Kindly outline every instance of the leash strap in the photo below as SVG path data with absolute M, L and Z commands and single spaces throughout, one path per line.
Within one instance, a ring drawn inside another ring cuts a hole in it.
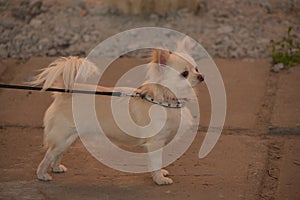
M 108 96 L 127 97 L 140 97 L 143 99 L 147 100 L 147 101 L 164 107 L 173 108 L 181 108 L 185 106 L 185 103 L 179 101 L 176 103 L 159 102 L 152 98 L 147 95 L 142 95 L 139 93 L 132 94 L 132 93 L 112 92 L 95 91 L 83 90 L 67 90 L 59 88 L 48 88 L 44 91 L 58 92 L 65 93 L 75 93 L 86 94 L 103 95 Z M 26 86 L 20 85 L 16 85 L 0 84 L 0 88 L 12 89 L 25 90 L 31 90 L 40 91 L 44 88 L 40 87 Z
M 140 95 L 138 94 L 134 94 L 118 92 L 109 92 L 97 91 L 79 90 L 67 90 L 59 88 L 49 88 L 44 91 L 58 92 L 65 93 L 71 93 L 90 94 L 100 95 L 113 96 L 124 97 L 126 96 L 131 97 L 135 97 Z M 39 91 L 43 89 L 42 87 L 24 86 L 20 85 L 16 85 L 0 84 L 0 88 L 12 89 L 25 90 L 32 90 Z

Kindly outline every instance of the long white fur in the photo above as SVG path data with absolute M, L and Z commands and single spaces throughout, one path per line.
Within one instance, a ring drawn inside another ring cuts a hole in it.
M 52 164 L 52 172 L 64 172 L 68 169 L 60 163 L 63 153 L 75 140 L 78 137 L 73 119 L 72 110 L 72 100 L 71 95 L 58 94 L 54 96 L 54 100 L 46 112 L 44 119 L 44 142 L 48 149 L 44 158 L 37 169 L 37 173 L 38 179 L 45 181 L 53 179 L 47 172 L 48 167 Z M 68 90 L 73 89 L 75 80 L 77 79 L 86 80 L 99 72 L 98 68 L 92 63 L 84 60 L 84 58 L 72 57 L 60 58 L 52 63 L 40 73 L 32 83 L 35 85 L 43 85 L 44 90 L 50 87 L 59 87 Z M 160 82 L 164 85 L 175 90 L 180 97 L 184 97 L 190 90 L 190 88 L 185 88 L 182 77 L 178 74 L 171 73 L 167 68 L 161 68 L 160 63 L 153 62 L 149 64 L 150 69 L 148 73 L 149 79 L 145 85 L 140 88 L 140 91 L 149 94 L 154 98 L 161 101 L 171 101 L 177 98 L 172 92 L 163 87 L 159 86 Z M 167 119 L 165 133 L 161 134 L 150 139 L 134 139 L 121 133 L 112 120 L 108 117 L 99 117 L 101 115 L 105 116 L 108 111 L 104 103 L 107 97 L 97 96 L 95 100 L 95 106 L 99 112 L 98 119 L 105 120 L 103 123 L 109 126 L 110 132 L 108 136 L 121 142 L 127 144 L 145 147 L 149 151 L 156 149 L 165 143 L 173 137 L 174 128 L 177 128 L 172 117 Z M 188 69 L 191 74 L 187 80 L 194 86 L 199 83 L 198 79 L 199 73 L 195 71 L 194 67 L 185 60 L 176 55 L 164 54 L 155 54 L 158 55 L 166 55 L 167 64 L 174 65 L 174 69 L 180 72 Z M 149 110 L 152 104 L 139 98 L 132 98 L 132 104 L 129 108 L 136 122 L 140 124 L 148 124 L 148 114 L 144 112 Z M 160 185 L 173 183 L 172 179 L 165 176 L 169 173 L 164 169 L 153 171 L 152 174 L 153 180 Z M 191 117 L 189 110 L 185 107 L 182 112 L 177 109 L 165 109 L 169 116 L 177 116 L 181 113 L 185 114 L 184 118 L 188 121 Z M 154 163 L 163 158 L 160 157 L 156 158 L 150 158 Z M 111 89 L 98 86 L 102 90 L 109 91 Z M 158 117 L 155 120 L 165 120 Z M 155 81 L 159 84 L 150 84 Z M 159 60 L 156 57 L 152 60 Z M 118 101 L 123 101 L 121 97 Z
M 67 58 L 66 57 L 62 57 L 58 59 L 51 63 L 48 67 L 41 70 L 42 72 L 35 77 L 31 84 L 34 85 L 43 85 L 43 90 L 52 87 L 59 87 L 68 90 L 74 89 L 73 88 L 75 80 L 79 80 L 84 81 L 91 77 L 99 74 L 99 70 L 93 63 L 88 61 L 83 58 L 79 58 L 74 56 L 71 56 Z

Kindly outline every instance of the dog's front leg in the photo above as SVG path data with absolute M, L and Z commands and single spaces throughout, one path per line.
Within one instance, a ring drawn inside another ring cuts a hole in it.
M 148 147 L 149 162 L 148 166 L 149 168 L 152 172 L 152 177 L 155 183 L 159 185 L 168 185 L 173 183 L 173 181 L 171 178 L 165 177 L 169 175 L 169 173 L 167 170 L 163 169 L 161 169 L 162 165 L 163 154 L 162 149 L 154 151 L 153 152 L 149 151 L 149 149 Z M 152 171 L 153 169 L 155 171 Z

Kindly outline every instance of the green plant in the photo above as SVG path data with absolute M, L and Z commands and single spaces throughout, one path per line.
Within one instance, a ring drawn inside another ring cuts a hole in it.
M 300 39 L 297 35 L 293 34 L 291 34 L 292 28 L 293 27 L 289 27 L 287 33 L 287 37 L 283 37 L 281 40 L 276 42 L 272 41 L 272 55 L 271 53 L 272 59 L 274 64 L 281 63 L 283 63 L 285 66 L 290 67 L 296 64 L 296 63 L 300 63 Z

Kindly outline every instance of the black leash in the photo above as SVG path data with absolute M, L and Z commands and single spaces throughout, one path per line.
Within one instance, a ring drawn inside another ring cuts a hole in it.
M 112 96 L 116 96 L 120 97 L 127 96 L 132 97 L 139 96 L 139 94 L 133 94 L 118 92 L 109 92 L 97 91 L 79 90 L 68 90 L 57 88 L 49 88 L 44 91 L 58 92 L 65 93 L 71 93 L 90 94 L 101 95 Z M 31 90 L 40 91 L 44 88 L 40 87 L 26 86 L 19 85 L 16 85 L 0 84 L 0 88 L 12 89 L 25 90 Z
M 159 102 L 146 95 L 142 95 L 141 93 L 132 93 L 112 92 L 95 91 L 85 90 L 67 90 L 59 88 L 48 88 L 44 91 L 58 92 L 65 93 L 73 93 L 86 94 L 103 95 L 107 96 L 126 97 L 140 97 L 154 104 L 156 104 L 164 107 L 173 108 L 181 108 L 185 106 L 185 103 L 183 102 L 178 101 L 177 103 L 173 103 Z M 31 90 L 40 91 L 44 89 L 41 87 L 25 86 L 21 85 L 17 85 L 1 84 L 0 82 L 0 88 L 10 89 L 25 90 Z

